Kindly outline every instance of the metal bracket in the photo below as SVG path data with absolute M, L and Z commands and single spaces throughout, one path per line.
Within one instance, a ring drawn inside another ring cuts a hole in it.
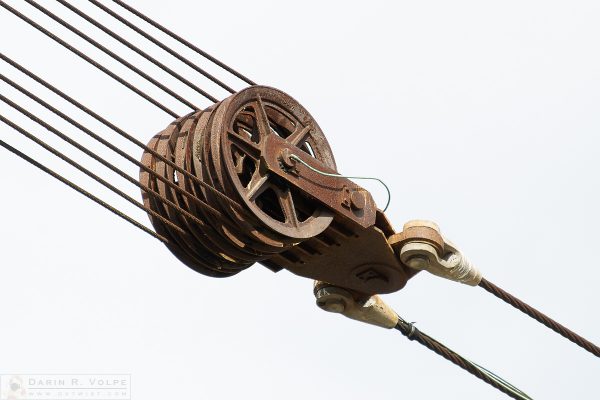
M 370 193 L 347 178 L 327 176 L 316 173 L 302 164 L 297 162 L 289 156 L 294 155 L 313 167 L 328 173 L 336 174 L 336 172 L 296 146 L 276 135 L 268 135 L 263 146 L 261 162 L 269 172 L 276 175 L 310 196 L 326 207 L 334 211 L 338 215 L 364 228 L 369 228 L 375 224 L 377 206 Z
M 351 319 L 389 329 L 393 328 L 398 324 L 399 318 L 397 314 L 377 295 L 372 296 L 359 294 L 348 290 L 319 281 L 315 281 L 314 290 L 317 306 L 326 311 L 341 314 Z
M 390 238 L 390 244 L 395 248 L 402 263 L 410 268 L 417 270 L 425 270 L 437 276 L 476 287 L 482 279 L 482 274 L 452 243 L 441 236 L 438 225 L 429 221 L 415 220 L 405 224 L 403 232 Z M 411 230 L 414 232 L 420 230 L 428 233 L 420 236 L 417 234 L 407 235 Z M 431 234 L 431 230 L 435 231 L 438 235 Z

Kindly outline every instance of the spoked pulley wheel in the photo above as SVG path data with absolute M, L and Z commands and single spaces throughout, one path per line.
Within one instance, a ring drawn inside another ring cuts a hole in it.
M 262 87 L 252 87 L 241 92 L 224 102 L 219 111 L 223 111 L 223 117 L 215 119 L 211 129 L 212 133 L 217 135 L 221 140 L 212 142 L 214 151 L 212 156 L 219 155 L 230 184 L 227 188 L 229 194 L 238 196 L 248 208 L 267 227 L 284 236 L 301 239 L 313 237 L 327 228 L 333 217 L 329 211 L 312 200 L 310 195 L 302 193 L 292 185 L 268 172 L 264 164 L 265 141 L 269 135 L 277 135 L 312 156 L 331 169 L 335 170 L 335 164 L 332 152 L 319 126 L 303 107 L 286 94 L 275 89 Z
M 168 224 L 155 216 L 150 217 L 155 229 L 170 238 L 169 249 L 186 264 L 197 271 L 212 276 L 230 276 L 248 267 L 254 262 L 265 260 L 323 232 L 332 223 L 332 213 L 311 197 L 275 174 L 270 173 L 264 162 L 267 140 L 273 135 L 314 158 L 329 169 L 335 171 L 335 163 L 332 152 L 322 131 L 307 111 L 290 96 L 273 88 L 253 86 L 235 94 L 207 109 L 191 114 L 176 121 L 152 140 L 149 147 L 158 154 L 144 153 L 143 163 L 151 172 L 141 170 L 141 182 L 151 190 L 143 193 L 147 205 L 173 224 Z

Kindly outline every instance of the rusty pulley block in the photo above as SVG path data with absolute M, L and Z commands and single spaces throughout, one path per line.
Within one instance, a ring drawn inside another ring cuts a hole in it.
M 337 171 L 332 151 L 318 124 L 301 105 L 287 94 L 269 87 L 251 86 L 206 109 L 180 118 L 150 140 L 149 147 L 191 174 L 185 175 L 148 153 L 143 155 L 143 164 L 193 196 L 184 196 L 162 181 L 142 170 L 141 182 L 184 210 L 185 214 L 158 198 L 144 194 L 145 204 L 183 229 L 177 230 L 152 217 L 152 223 L 158 233 L 169 238 L 168 248 L 184 263 L 198 272 L 215 277 L 231 276 L 257 262 L 275 271 L 286 269 L 298 275 L 330 283 L 366 294 L 388 293 L 400 290 L 419 269 L 410 268 L 401 261 L 399 249 L 407 240 L 417 240 L 428 244 L 442 255 L 445 243 L 438 231 L 428 226 L 412 226 L 399 234 L 395 232 L 383 212 L 378 210 L 370 193 L 350 180 L 336 175 Z

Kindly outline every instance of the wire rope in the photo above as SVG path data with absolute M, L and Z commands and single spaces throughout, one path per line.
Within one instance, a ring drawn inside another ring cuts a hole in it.
M 154 157 L 168 165 L 192 180 L 199 185 L 210 191 L 221 199 L 238 208 L 240 212 L 247 214 L 239 204 L 220 191 L 179 166 L 172 161 L 162 155 L 138 140 L 134 137 L 125 131 L 76 100 L 11 59 L 0 53 L 0 58 L 47 89 L 48 89 L 96 120 L 145 151 L 149 153 Z
M 79 30 L 36 2 L 32 0 L 23 0 L 47 16 L 72 32 L 115 60 L 140 76 L 191 109 L 195 110 L 199 109 L 197 106 L 160 82 L 109 49 L 94 39 Z M 217 101 L 217 99 L 211 96 L 209 99 L 213 101 Z
M 235 90 L 200 67 L 187 58 L 172 49 L 128 20 L 96 0 L 87 0 L 100 9 L 129 28 L 174 57 L 213 82 L 230 93 L 235 93 Z M 254 84 L 253 82 L 248 80 L 247 83 Z
M 497 375 L 462 356 L 449 348 L 435 339 L 422 332 L 414 326 L 414 323 L 410 323 L 399 317 L 399 321 L 395 328 L 410 340 L 414 340 L 478 378 L 514 399 L 521 400 L 533 400 L 527 394 Z
M 386 204 L 382 211 L 385 212 L 388 208 L 390 204 L 391 200 L 391 192 L 389 188 L 385 182 L 380 179 L 375 177 L 353 176 L 341 175 L 341 174 L 325 172 L 313 167 L 304 161 L 299 157 L 293 154 L 290 157 L 290 158 L 299 162 L 311 170 L 317 173 L 325 176 L 342 178 L 362 180 L 373 180 L 378 182 L 383 185 L 387 193 L 387 199 Z
M 161 31 L 202 56 L 233 75 L 242 80 L 250 85 L 256 85 L 256 83 L 220 61 L 199 48 L 187 40 L 171 31 L 124 2 L 120 0 L 111 0 L 115 3 L 152 26 Z
M 207 99 L 213 102 L 219 101 L 213 96 L 172 69 L 159 61 L 127 40 L 74 6 L 63 0 L 55 0 L 73 12 L 110 36 L 142 57 L 158 67 L 206 98 Z
M 490 293 L 531 317 L 555 332 L 599 358 L 600 356 L 600 347 L 586 339 L 534 308 L 482 277 L 479 286 Z
M 46 29 L 17 10 L 7 4 L 2 0 L 0 0 L 0 6 L 4 8 L 36 29 L 52 39 L 73 53 L 121 84 L 174 118 L 179 118 L 178 114 L 144 92 L 122 78 L 82 52 Z
M 73 183 L 30 157 L 19 151 L 5 142 L 0 140 L 2 147 L 10 151 L 75 190 L 84 195 L 115 214 L 124 219 L 163 242 L 168 243 L 169 241 L 162 236 L 157 234 L 125 214 Z M 4 123 L 64 161 L 70 164 L 74 167 L 90 177 L 144 211 L 153 214 L 152 210 L 139 203 L 112 185 L 77 163 L 72 160 L 37 138 L 33 135 L 10 120 L 0 114 L 0 122 Z

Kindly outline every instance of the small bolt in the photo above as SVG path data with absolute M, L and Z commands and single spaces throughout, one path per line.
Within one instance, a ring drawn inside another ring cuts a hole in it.
M 350 195 L 350 197 L 351 207 L 356 210 L 363 210 L 366 205 L 366 201 L 365 194 L 361 191 L 352 191 Z
M 329 312 L 336 313 L 343 313 L 345 309 L 345 303 L 343 300 L 339 299 L 332 298 L 330 299 L 317 301 L 317 305 L 322 309 Z
M 281 151 L 279 159 L 280 158 L 281 161 L 283 166 L 288 169 L 292 169 L 296 166 L 296 162 L 291 157 L 292 154 L 288 148 L 286 148 Z
M 429 260 L 426 257 L 422 256 L 416 255 L 407 260 L 407 265 L 411 268 L 421 270 L 423 270 L 427 268 L 429 264 Z

